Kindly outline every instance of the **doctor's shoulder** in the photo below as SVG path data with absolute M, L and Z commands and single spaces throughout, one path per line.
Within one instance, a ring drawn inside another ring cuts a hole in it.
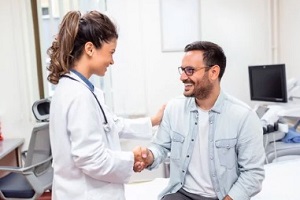
M 53 98 L 62 100 L 63 101 L 72 101 L 76 99 L 85 99 L 89 101 L 89 100 L 94 98 L 93 95 L 89 89 L 83 84 L 79 82 L 71 81 L 68 80 L 63 78 L 63 79 L 60 80 L 60 82 L 55 89 L 55 91 L 53 97 Z

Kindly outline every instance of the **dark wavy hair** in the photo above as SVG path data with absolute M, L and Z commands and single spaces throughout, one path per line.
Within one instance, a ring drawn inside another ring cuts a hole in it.
M 82 16 L 79 11 L 69 11 L 64 17 L 60 25 L 59 33 L 58 34 L 53 42 L 51 47 L 46 51 L 50 57 L 50 64 L 47 69 L 49 70 L 48 81 L 54 84 L 58 83 L 61 76 L 69 72 L 73 65 L 75 61 L 79 59 L 83 52 L 84 46 L 87 42 L 92 42 L 96 48 L 101 48 L 103 43 L 106 42 L 107 43 L 113 39 L 117 39 L 118 35 L 116 27 L 112 21 L 105 15 L 97 11 L 91 11 L 87 13 Z
M 187 45 L 184 50 L 186 52 L 196 50 L 202 51 L 203 53 L 203 60 L 205 64 L 207 67 L 211 67 L 215 65 L 218 65 L 220 68 L 219 79 L 220 81 L 225 71 L 226 65 L 226 57 L 222 48 L 218 45 L 214 43 L 206 41 L 197 41 Z

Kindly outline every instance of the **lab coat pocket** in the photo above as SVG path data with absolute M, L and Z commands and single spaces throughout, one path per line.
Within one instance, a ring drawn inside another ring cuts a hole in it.
M 220 164 L 228 169 L 232 169 L 236 164 L 237 160 L 237 156 L 236 153 L 235 148 L 237 141 L 236 137 L 231 139 L 227 139 L 217 140 L 215 144 L 217 149 L 218 156 L 220 161 Z
M 182 150 L 182 148 L 185 137 L 179 133 L 173 131 L 172 136 L 171 153 L 170 158 L 173 159 L 177 160 L 180 159 Z

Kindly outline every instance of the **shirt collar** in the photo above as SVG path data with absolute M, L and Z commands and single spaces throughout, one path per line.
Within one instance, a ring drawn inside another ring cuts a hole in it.
M 224 101 L 226 98 L 226 97 L 225 93 L 221 90 L 219 95 L 214 105 L 211 110 L 217 113 L 221 113 L 221 111 Z
M 226 97 L 225 93 L 221 90 L 219 95 L 214 105 L 210 110 L 214 112 L 219 113 L 221 112 L 221 110 L 223 103 L 226 98 Z M 190 111 L 196 111 L 197 109 L 196 101 L 194 97 L 192 97 L 189 102 L 190 102 Z
M 83 83 L 87 83 L 86 84 L 93 93 L 94 91 L 94 85 L 86 78 L 79 72 L 74 69 L 69 70 L 71 71 L 75 74 L 83 81 L 85 82 Z

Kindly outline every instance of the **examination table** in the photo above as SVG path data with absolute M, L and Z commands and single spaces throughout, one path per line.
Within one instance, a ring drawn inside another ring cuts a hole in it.
M 300 189 L 300 159 L 296 157 L 296 159 L 270 163 L 265 165 L 266 176 L 263 184 L 261 192 L 255 196 L 250 199 L 253 200 L 299 200 L 300 198 L 299 187 Z M 157 178 L 153 180 L 146 182 L 134 183 L 126 184 L 125 187 L 126 200 L 141 200 L 139 199 L 148 200 L 156 200 L 158 195 L 166 186 L 168 182 L 168 178 Z

